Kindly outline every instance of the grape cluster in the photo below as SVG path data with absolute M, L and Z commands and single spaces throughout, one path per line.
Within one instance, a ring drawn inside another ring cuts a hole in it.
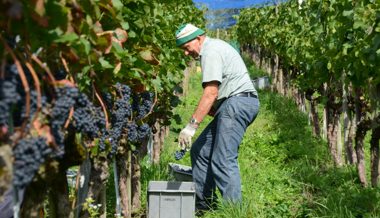
M 143 141 L 149 134 L 151 130 L 150 126 L 146 123 L 142 124 L 143 125 L 138 125 L 134 122 L 129 122 L 127 125 L 127 132 L 128 140 L 133 143 L 137 143 Z
M 0 126 L 2 125 L 6 125 L 8 122 L 12 105 L 16 104 L 21 100 L 20 89 L 22 87 L 19 80 L 17 79 L 18 77 L 18 73 L 17 68 L 15 64 L 11 64 L 13 65 L 6 65 L 5 70 L 5 74 L 4 78 L 1 78 L 0 83 Z
M 177 151 L 179 150 L 175 151 L 175 154 L 174 155 L 176 160 L 181 160 L 185 155 L 187 151 L 186 149 L 180 149 L 182 150 Z
M 144 92 L 140 94 L 134 94 L 133 97 L 133 101 L 132 108 L 136 115 L 135 119 L 138 120 L 142 119 L 146 114 L 148 114 L 152 107 L 154 94 L 150 92 Z
M 128 140 L 131 142 L 135 142 L 139 141 L 139 137 L 137 136 L 139 136 L 138 131 L 139 126 L 134 122 L 129 122 L 127 125 L 127 132 Z
M 28 123 L 26 130 L 29 129 L 30 123 L 37 111 L 38 106 L 37 97 L 37 93 L 36 89 L 31 86 L 30 92 L 29 94 L 30 98 L 29 113 L 27 117 L 26 110 L 27 110 L 26 103 L 26 94 L 24 88 L 20 79 L 18 70 L 15 64 L 10 65 L 5 65 L 5 76 L 0 81 L 0 125 L 3 125 L 7 123 L 9 118 L 12 113 L 13 123 L 14 126 L 20 126 L 25 119 L 28 119 Z M 41 102 L 40 108 L 44 108 L 48 106 L 48 98 L 40 92 Z M 33 80 L 30 71 L 26 68 L 23 69 L 27 81 Z
M 151 130 L 150 126 L 146 123 L 143 124 L 138 127 L 138 141 L 142 141 L 144 139 L 150 134 Z
M 93 104 L 84 93 L 80 93 L 77 99 L 74 109 L 74 117 L 73 115 L 74 123 L 74 129 L 86 135 L 92 139 L 99 137 L 101 130 L 105 128 L 105 119 L 103 113 L 99 107 L 95 107 Z
M 130 118 L 132 111 L 130 101 L 131 89 L 127 85 L 123 85 L 117 82 L 116 86 L 118 97 L 113 105 L 113 110 L 111 116 L 111 122 L 112 128 L 105 133 L 100 140 L 99 146 L 101 150 L 105 150 L 106 145 L 107 141 L 111 146 L 111 155 L 115 154 L 117 150 L 118 142 L 120 139 L 124 129 L 127 125 L 129 116 Z
M 111 93 L 102 93 L 102 97 L 106 107 L 108 110 L 112 110 L 113 104 L 113 98 Z
M 0 126 L 7 125 L 8 123 L 9 111 L 9 107 L 5 102 L 1 101 L 0 102 Z
M 25 97 L 24 95 L 21 102 L 19 102 L 21 110 L 21 118 L 24 119 L 28 118 L 29 122 L 31 122 L 37 111 L 38 106 L 37 95 L 38 95 L 36 90 L 32 90 L 30 93 L 30 100 L 29 117 L 26 116 L 26 106 L 24 102 L 25 102 Z M 48 100 L 46 96 L 42 94 L 41 95 L 41 103 L 40 108 L 46 108 L 48 105 Z
M 111 122 L 112 128 L 107 131 L 101 138 L 99 144 L 100 150 L 105 150 L 108 143 L 111 147 L 111 151 L 110 156 L 116 153 L 119 141 L 124 132 L 126 134 L 129 142 L 134 143 L 138 143 L 144 140 L 150 132 L 151 130 L 148 124 L 142 122 L 141 120 L 151 109 L 153 101 L 153 94 L 148 92 L 140 94 L 133 94 L 129 86 L 118 83 L 115 87 L 117 95 L 113 104 L 112 103 L 112 96 L 103 94 L 103 99 L 109 99 L 107 105 L 108 108 L 112 108 L 111 118 Z M 141 123 L 143 124 L 136 124 Z
M 35 137 L 31 138 L 25 138 L 19 141 L 15 146 L 13 150 L 14 160 L 13 166 L 14 170 L 13 169 L 14 174 L 13 181 L 14 186 L 19 187 L 17 188 L 22 188 L 29 184 L 38 170 L 41 164 L 45 162 L 45 161 L 49 156 L 52 152 L 52 150 L 47 144 L 45 138 L 41 137 Z
M 75 104 L 79 94 L 78 88 L 68 86 L 64 86 L 56 89 L 57 97 L 52 109 L 50 122 L 53 135 L 56 143 L 60 149 L 57 154 L 59 156 L 63 156 L 64 146 L 64 135 L 63 128 L 69 116 L 70 110 Z
M 54 75 L 53 75 L 56 80 L 61 80 L 66 79 L 67 73 L 64 69 L 60 68 L 62 69 L 59 69 L 55 71 L 54 70 Z

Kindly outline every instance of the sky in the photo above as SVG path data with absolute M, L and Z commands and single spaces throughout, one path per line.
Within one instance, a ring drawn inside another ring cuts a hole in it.
M 204 4 L 211 10 L 223 9 L 236 8 L 243 8 L 256 5 L 258 4 L 262 4 L 267 2 L 271 0 L 193 0 L 193 1 L 196 5 L 200 4 Z

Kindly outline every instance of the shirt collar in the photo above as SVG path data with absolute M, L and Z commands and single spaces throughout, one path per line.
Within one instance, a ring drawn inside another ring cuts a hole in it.
M 204 52 L 204 50 L 206 46 L 210 40 L 209 37 L 206 36 L 201 48 L 199 56 L 200 55 L 201 57 Z

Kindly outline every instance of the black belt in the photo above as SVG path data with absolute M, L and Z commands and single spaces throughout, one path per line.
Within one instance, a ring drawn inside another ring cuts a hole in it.
M 231 96 L 231 97 L 235 96 L 240 97 L 249 97 L 258 98 L 258 96 L 252 92 L 241 92 L 243 93 L 239 93 L 235 95 Z
M 231 96 L 229 97 L 236 97 L 234 96 L 243 97 L 250 97 L 257 98 L 258 100 L 258 96 L 252 92 L 241 92 L 243 93 L 239 93 Z M 216 101 L 218 102 L 213 106 L 217 109 L 215 109 L 216 111 L 219 107 L 227 98 L 223 98 Z

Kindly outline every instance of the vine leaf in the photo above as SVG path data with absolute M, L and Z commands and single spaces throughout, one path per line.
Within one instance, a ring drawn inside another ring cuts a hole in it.
M 89 54 L 91 49 L 91 45 L 89 41 L 81 37 L 80 39 L 80 43 L 84 46 L 85 53 L 88 55 Z
M 161 90 L 162 89 L 161 84 L 161 80 L 158 76 L 157 78 L 151 81 L 154 86 L 155 86 L 157 90 Z
M 103 58 L 105 57 L 101 57 L 100 59 L 99 57 L 99 61 L 102 67 L 106 69 L 109 69 L 114 67 L 108 62 L 108 61 Z
M 124 7 L 123 3 L 119 0 L 112 0 L 112 4 L 114 7 L 115 8 L 118 10 L 120 10 Z
M 55 40 L 54 41 L 58 43 L 68 43 L 76 41 L 79 38 L 77 34 L 73 33 L 67 33 L 65 34 L 59 38 Z

